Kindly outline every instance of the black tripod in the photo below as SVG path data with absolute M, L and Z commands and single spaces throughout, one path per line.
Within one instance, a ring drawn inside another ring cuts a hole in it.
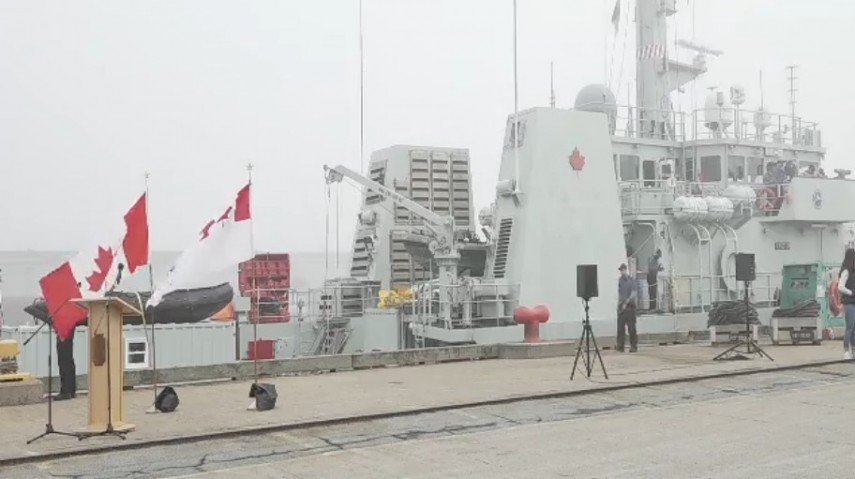
M 583 298 L 585 310 L 585 317 L 583 321 L 583 331 L 578 343 L 574 362 L 570 380 L 574 379 L 575 374 L 580 357 L 583 355 L 583 342 L 584 344 L 584 364 L 587 378 L 590 378 L 594 367 L 594 361 L 592 357 L 592 352 L 591 343 L 593 343 L 593 352 L 601 366 L 605 379 L 609 379 L 590 323 L 589 312 L 589 298 Z
M 115 430 L 112 421 L 112 410 L 113 405 L 112 400 L 112 383 L 111 379 L 112 373 L 110 341 L 111 335 L 110 305 L 109 300 L 105 305 L 105 314 L 107 321 L 106 359 L 107 367 L 107 374 L 108 422 L 105 430 L 99 432 L 78 434 L 78 439 L 81 440 L 93 437 L 112 435 L 125 440 L 126 431 L 119 431 Z
M 759 346 L 752 335 L 750 321 L 750 306 L 749 297 L 750 281 L 744 281 L 744 302 L 746 311 L 744 339 L 739 339 L 737 343 L 720 354 L 715 357 L 714 360 L 742 360 L 751 359 L 747 356 L 759 355 L 773 361 L 775 360 L 761 348 Z M 741 346 L 745 346 L 745 356 L 741 351 L 737 351 Z
M 54 347 L 54 343 L 53 338 L 54 334 L 52 318 L 48 318 L 23 344 L 25 346 L 40 332 L 43 327 L 47 324 L 49 328 L 49 336 L 48 369 L 48 419 L 45 428 L 45 432 L 27 441 L 28 445 L 50 434 L 80 438 L 78 434 L 59 431 L 55 430 L 52 423 L 52 404 L 53 400 L 52 379 L 52 354 Z

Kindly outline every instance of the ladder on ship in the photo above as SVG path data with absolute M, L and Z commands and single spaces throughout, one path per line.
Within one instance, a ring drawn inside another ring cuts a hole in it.
M 311 350 L 316 355 L 324 355 L 341 354 L 348 340 L 352 333 L 348 320 L 338 319 L 325 320 L 321 319 L 317 324 L 319 330 Z
M 714 272 L 712 250 L 712 236 L 707 228 L 702 225 L 687 224 L 686 226 L 691 229 L 694 234 L 694 238 L 697 242 L 698 250 L 698 275 L 699 279 L 697 291 L 693 286 L 690 293 L 692 301 L 690 305 L 694 311 L 696 307 L 703 311 L 708 311 L 714 301 L 716 288 L 716 276 Z

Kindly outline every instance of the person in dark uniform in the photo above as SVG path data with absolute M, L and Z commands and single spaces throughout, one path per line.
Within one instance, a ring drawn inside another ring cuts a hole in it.
M 650 259 L 648 264 L 647 277 L 646 277 L 648 285 L 649 301 L 649 310 L 655 311 L 657 309 L 658 289 L 658 273 L 664 270 L 661 263 L 661 258 L 662 254 L 660 249 L 657 249 L 654 255 Z
M 57 358 L 60 380 L 60 393 L 54 397 L 54 400 L 62 400 L 71 399 L 76 397 L 76 367 L 73 356 L 74 348 L 74 328 L 69 335 L 64 341 L 57 336 L 56 340 Z
M 630 344 L 630 352 L 637 352 L 637 339 L 636 316 L 637 285 L 634 279 L 629 276 L 626 264 L 621 264 L 619 268 L 621 275 L 618 285 L 618 326 L 616 350 L 620 352 L 624 352 L 626 330 L 629 330 Z

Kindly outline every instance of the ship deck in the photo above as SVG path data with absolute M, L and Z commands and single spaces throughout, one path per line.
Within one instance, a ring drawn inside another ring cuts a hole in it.
M 255 432 L 295 429 L 460 408 L 466 406 L 512 402 L 547 397 L 567 397 L 611 389 L 628 388 L 742 374 L 750 374 L 838 362 L 842 356 L 840 341 L 826 341 L 820 346 L 764 346 L 776 361 L 757 359 L 750 361 L 711 361 L 720 350 L 702 343 L 664 346 L 643 344 L 637 354 L 602 351 L 609 378 L 605 380 L 598 369 L 590 380 L 578 373 L 574 381 L 569 381 L 573 358 L 565 356 L 542 359 L 494 359 L 419 366 L 382 368 L 323 374 L 270 378 L 263 379 L 276 385 L 279 394 L 276 409 L 264 412 L 248 411 L 250 381 L 231 381 L 218 383 L 175 386 L 181 401 L 178 411 L 168 414 L 146 414 L 153 401 L 153 391 L 149 388 L 125 391 L 126 418 L 137 427 L 124 441 L 115 437 L 100 437 L 83 440 L 51 435 L 27 446 L 26 441 L 43 432 L 47 411 L 45 404 L 1 408 L 3 433 L 0 437 L 0 466 L 18 462 L 35 462 L 88 452 L 169 444 L 187 447 L 187 442 Z M 78 399 L 54 403 L 54 424 L 57 430 L 69 431 L 84 424 L 87 413 L 86 395 L 78 394 Z

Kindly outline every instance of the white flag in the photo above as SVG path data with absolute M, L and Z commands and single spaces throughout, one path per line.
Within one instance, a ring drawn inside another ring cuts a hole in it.
M 155 306 L 160 303 L 164 295 L 176 290 L 191 289 L 215 286 L 212 276 L 253 257 L 250 203 L 250 183 L 238 192 L 234 205 L 230 206 L 215 220 L 209 221 L 199 233 L 199 238 L 179 256 L 166 281 L 156 287 L 146 306 Z

